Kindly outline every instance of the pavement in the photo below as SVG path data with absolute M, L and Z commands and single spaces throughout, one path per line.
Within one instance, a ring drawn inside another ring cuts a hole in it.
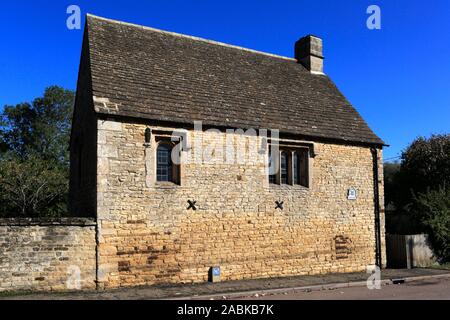
M 388 284 L 384 285 L 379 289 L 370 290 L 365 286 L 357 287 L 339 288 L 317 291 L 288 291 L 281 293 L 265 294 L 238 298 L 234 300 L 262 300 L 266 301 L 289 300 L 372 300 L 450 300 L 450 277 L 446 278 L 432 278 L 407 282 L 400 284 Z
M 264 297 L 282 295 L 287 299 L 290 293 L 294 299 L 298 292 L 312 292 L 350 288 L 363 288 L 367 291 L 367 280 L 370 274 L 364 273 L 349 273 L 347 274 L 333 274 L 314 276 L 306 276 L 270 279 L 261 279 L 225 282 L 212 284 L 208 283 L 189 285 L 177 285 L 130 288 L 108 291 L 60 293 L 12 293 L 0 295 L 0 300 L 156 300 L 161 299 L 174 300 L 200 300 L 235 299 L 253 297 Z M 413 282 L 433 280 L 441 280 L 448 285 L 445 279 L 450 279 L 450 270 L 426 269 L 398 270 L 388 269 L 382 271 L 382 282 L 384 286 L 399 282 Z

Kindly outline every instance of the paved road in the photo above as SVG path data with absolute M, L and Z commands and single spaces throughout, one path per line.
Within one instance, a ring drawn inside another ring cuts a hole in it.
M 404 300 L 450 300 L 450 279 L 429 279 L 431 280 L 418 281 L 397 285 L 392 285 L 384 286 L 379 290 L 370 290 L 365 287 L 357 287 L 324 291 L 285 293 L 255 297 L 248 297 L 242 299 L 259 300 Z
M 263 279 L 247 280 L 217 283 L 209 283 L 190 285 L 145 287 L 139 288 L 126 288 L 118 290 L 94 292 L 62 293 L 57 294 L 47 293 L 24 295 L 0 295 L 0 300 L 99 300 L 142 300 L 190 297 L 195 300 L 208 299 L 217 295 L 220 299 L 223 294 L 232 293 L 232 297 L 241 296 L 240 292 L 261 292 L 265 290 L 275 290 L 283 288 L 296 288 L 341 283 L 365 282 L 368 277 L 368 273 L 354 273 L 350 274 L 334 274 L 315 276 L 306 276 L 271 279 Z M 424 269 L 413 269 L 411 270 L 383 270 L 382 275 L 383 280 L 396 279 L 410 279 L 424 277 L 433 278 L 433 282 L 412 282 L 401 287 L 385 287 L 379 292 L 368 291 L 366 288 L 340 289 L 333 291 L 304 293 L 306 292 L 291 293 L 287 295 L 281 294 L 273 296 L 264 296 L 273 299 L 337 299 L 350 298 L 380 299 L 395 298 L 399 296 L 398 289 L 410 299 L 419 298 L 450 299 L 450 275 L 448 270 Z M 420 296 L 421 292 L 426 292 L 427 297 Z M 441 276 L 441 281 L 435 278 Z

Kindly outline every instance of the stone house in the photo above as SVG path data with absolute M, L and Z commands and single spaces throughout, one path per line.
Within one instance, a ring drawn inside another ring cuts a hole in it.
M 383 265 L 385 258 L 382 162 L 383 141 L 376 135 L 323 71 L 322 39 L 314 36 L 303 37 L 295 45 L 295 58 L 283 57 L 197 38 L 88 15 L 81 58 L 71 141 L 71 211 L 77 216 L 96 216 L 96 279 L 99 289 L 163 283 L 187 283 L 208 281 L 212 267 L 220 267 L 222 280 L 365 271 L 367 266 Z

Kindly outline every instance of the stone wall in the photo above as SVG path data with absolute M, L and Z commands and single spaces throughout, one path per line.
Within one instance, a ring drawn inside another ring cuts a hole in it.
M 244 164 L 200 163 L 190 160 L 181 166 L 181 182 L 179 186 L 155 184 L 155 140 L 150 148 L 144 145 L 145 125 L 99 120 L 98 125 L 98 188 L 97 209 L 99 229 L 99 243 L 98 254 L 100 286 L 105 288 L 166 283 L 187 283 L 207 281 L 210 266 L 222 266 L 222 280 L 231 280 L 340 272 L 365 271 L 367 266 L 375 264 L 375 230 L 373 161 L 370 148 L 335 144 L 315 143 L 316 158 L 311 159 L 311 188 L 269 185 L 264 162 L 251 161 Z M 249 145 L 245 137 L 223 133 L 196 133 L 190 131 L 190 141 L 199 141 L 204 147 L 227 138 L 239 145 Z M 348 189 L 354 187 L 358 192 L 358 200 L 347 200 Z M 198 211 L 188 210 L 187 200 L 197 200 Z M 284 211 L 276 210 L 275 201 L 284 201 Z M 175 129 L 152 127 L 154 131 Z M 257 145 L 261 144 L 260 138 L 252 138 Z M 382 209 L 382 225 L 384 226 L 384 214 Z M 188 158 L 188 154 L 183 153 L 182 158 Z M 382 177 L 379 181 L 382 192 Z M 383 194 L 379 197 L 383 205 Z M 385 256 L 383 239 L 383 261 Z M 384 240 L 384 227 L 381 234 Z
M 24 290 L 37 291 L 62 291 L 84 289 L 95 289 L 96 261 L 95 223 L 91 220 L 85 219 L 64 219 L 57 221 L 53 221 L 13 219 L 0 219 L 0 291 L 20 291 Z

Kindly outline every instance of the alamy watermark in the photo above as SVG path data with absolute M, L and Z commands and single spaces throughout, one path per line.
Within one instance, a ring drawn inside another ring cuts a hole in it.
M 70 266 L 67 271 L 67 275 L 66 288 L 69 290 L 81 290 L 81 271 L 79 267 L 77 266 Z
M 215 129 L 211 129 L 203 130 L 203 123 L 197 120 L 194 124 L 194 130 L 191 135 L 189 131 L 185 130 L 177 130 L 172 132 L 171 141 L 175 143 L 180 142 L 174 146 L 171 156 L 173 164 L 179 165 L 188 163 L 199 164 L 223 164 L 232 165 L 236 164 L 240 165 L 251 164 L 266 164 L 271 155 L 275 155 L 279 153 L 279 130 L 255 129 L 229 129 L 222 131 Z M 271 175 L 278 173 L 278 166 L 272 164 L 268 169 Z
M 381 290 L 381 271 L 380 267 L 376 266 L 370 266 L 368 267 L 367 268 L 367 274 L 371 274 L 367 280 L 367 288 L 370 290 Z
M 370 5 L 367 9 L 366 13 L 370 15 L 367 20 L 366 24 L 368 29 L 371 30 L 381 30 L 381 8 L 377 5 Z
M 69 7 L 68 5 L 66 12 L 69 16 L 68 16 L 66 21 L 66 25 L 69 30 L 80 30 L 81 28 L 81 10 L 79 6 L 75 5 L 70 5 Z

